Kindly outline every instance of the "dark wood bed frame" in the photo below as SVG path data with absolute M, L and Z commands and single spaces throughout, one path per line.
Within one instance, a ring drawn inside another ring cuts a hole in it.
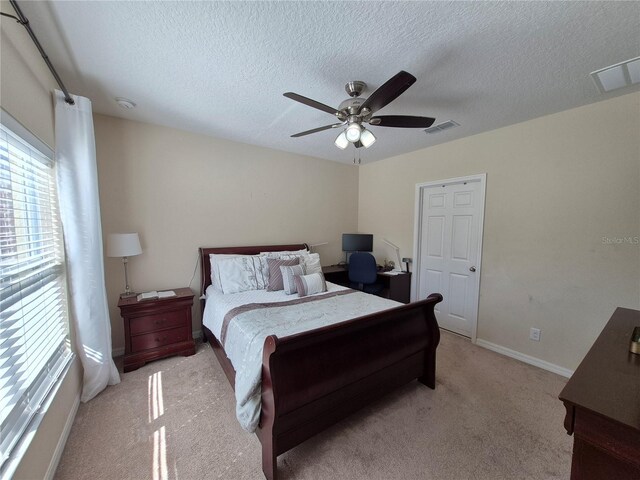
M 271 335 L 265 339 L 263 355 L 262 380 L 262 408 L 259 426 L 256 433 L 262 445 L 262 468 L 266 479 L 277 480 L 277 456 L 285 452 L 395 388 L 416 379 L 430 388 L 435 389 L 436 350 L 440 337 L 433 307 L 442 300 L 441 294 L 433 294 L 424 300 L 283 338 Z M 201 286 L 203 295 L 211 282 L 209 254 L 256 254 L 267 251 L 299 250 L 308 246 L 305 244 L 216 248 L 200 248 L 201 272 Z M 212 333 L 203 325 L 204 341 L 208 339 L 231 385 L 235 386 L 235 371 L 220 344 Z

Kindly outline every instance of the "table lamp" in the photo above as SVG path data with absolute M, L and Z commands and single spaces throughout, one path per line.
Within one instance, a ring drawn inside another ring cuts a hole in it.
M 394 262 L 394 269 L 392 270 L 400 272 L 402 271 L 400 254 L 399 251 L 399 247 L 388 240 L 384 238 L 383 239 L 383 240 L 386 244 L 390 246 L 395 250 L 396 258 Z
M 121 298 L 125 298 L 137 295 L 136 293 L 131 291 L 128 280 L 128 274 L 127 269 L 128 257 L 138 255 L 142 253 L 138 233 L 116 233 L 112 234 L 109 234 L 107 240 L 107 257 L 121 257 L 123 262 L 125 275 L 125 292 L 120 295 Z

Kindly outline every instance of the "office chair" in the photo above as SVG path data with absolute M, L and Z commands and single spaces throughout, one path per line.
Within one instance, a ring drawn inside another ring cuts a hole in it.
M 377 278 L 377 267 L 375 259 L 370 253 L 362 252 L 352 253 L 349 259 L 349 266 L 348 271 L 351 288 L 357 289 L 367 293 L 378 295 L 384 288 L 382 284 L 376 282 Z

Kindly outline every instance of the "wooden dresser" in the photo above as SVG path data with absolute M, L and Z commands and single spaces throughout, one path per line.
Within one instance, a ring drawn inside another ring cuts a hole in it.
M 630 353 L 629 344 L 633 328 L 640 325 L 640 311 L 618 307 L 602 332 L 561 393 L 560 398 L 564 403 L 566 410 L 564 425 L 568 433 L 574 435 L 574 443 L 571 473 L 571 480 L 595 479 L 640 480 L 640 355 Z
M 124 321 L 125 343 L 124 372 L 137 369 L 150 361 L 178 354 L 187 356 L 195 354 L 195 343 L 192 337 L 192 318 L 191 311 L 194 294 L 189 288 L 173 289 L 177 296 L 163 299 L 154 299 L 138 301 L 136 297 L 126 298 L 121 298 L 118 304 Z

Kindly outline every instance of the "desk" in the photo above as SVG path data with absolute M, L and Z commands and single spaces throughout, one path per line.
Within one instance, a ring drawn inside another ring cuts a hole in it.
M 571 480 L 596 479 L 640 479 L 640 355 L 629 353 L 629 342 L 634 327 L 640 325 L 640 311 L 622 308 L 617 309 L 559 396 L 566 408 L 565 427 L 569 435 L 574 434 L 574 442 L 571 473 Z
M 405 272 L 395 275 L 390 275 L 385 272 L 378 272 L 377 277 L 377 281 L 383 284 L 384 288 L 380 296 L 403 303 L 410 303 L 411 279 L 411 272 Z M 321 267 L 326 280 L 344 286 L 349 286 L 348 271 L 345 266 L 336 265 Z

